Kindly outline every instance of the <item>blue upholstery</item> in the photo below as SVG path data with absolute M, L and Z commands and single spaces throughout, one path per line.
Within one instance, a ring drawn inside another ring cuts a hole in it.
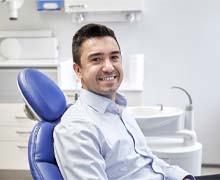
M 65 97 L 59 87 L 48 77 L 42 73 L 38 71 L 33 69 L 27 68 L 20 72 L 18 76 L 17 82 L 23 96 L 32 109 L 34 109 L 35 113 L 42 119 L 45 121 L 50 121 L 52 122 L 56 120 L 62 115 L 66 108 L 66 102 Z
M 27 105 L 40 120 L 34 127 L 30 136 L 28 146 L 28 156 L 30 168 L 32 176 L 35 180 L 59 180 L 63 179 L 56 162 L 54 154 L 53 141 L 53 132 L 54 128 L 60 120 L 60 118 L 65 111 L 68 107 L 66 100 L 64 95 L 58 86 L 49 78 L 44 74 L 37 70 L 27 68 L 22 71 L 18 74 L 17 81 L 18 87 Z

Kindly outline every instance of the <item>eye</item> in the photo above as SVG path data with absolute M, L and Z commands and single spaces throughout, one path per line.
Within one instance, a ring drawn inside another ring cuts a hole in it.
M 114 55 L 112 56 L 111 57 L 112 61 L 116 62 L 120 61 L 120 56 L 118 55 Z
M 92 64 L 93 63 L 97 63 L 101 62 L 102 58 L 101 60 L 101 57 L 94 57 L 92 58 L 91 59 Z

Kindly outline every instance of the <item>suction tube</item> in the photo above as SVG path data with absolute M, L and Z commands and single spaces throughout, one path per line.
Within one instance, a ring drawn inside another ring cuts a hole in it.
M 185 117 L 184 128 L 190 130 L 194 130 L 194 112 L 193 108 L 191 95 L 183 88 L 176 86 L 174 86 L 170 89 L 178 89 L 184 92 L 187 96 L 189 100 L 189 104 L 187 106 L 186 104 L 185 111 Z

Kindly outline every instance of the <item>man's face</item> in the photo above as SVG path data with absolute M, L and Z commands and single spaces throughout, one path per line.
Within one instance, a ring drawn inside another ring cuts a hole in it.
M 120 50 L 117 43 L 113 37 L 107 36 L 102 37 L 96 37 L 88 39 L 84 41 L 81 47 L 81 66 L 74 64 L 74 69 L 80 79 L 81 79 L 82 87 L 97 94 L 101 95 L 114 100 L 116 92 L 120 85 L 123 78 L 123 74 L 121 54 Z

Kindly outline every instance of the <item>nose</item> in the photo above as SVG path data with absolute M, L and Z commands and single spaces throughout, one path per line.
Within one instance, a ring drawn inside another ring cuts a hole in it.
M 113 65 L 110 59 L 108 58 L 106 58 L 103 65 L 103 69 L 101 69 L 105 72 L 112 72 L 114 69 Z

